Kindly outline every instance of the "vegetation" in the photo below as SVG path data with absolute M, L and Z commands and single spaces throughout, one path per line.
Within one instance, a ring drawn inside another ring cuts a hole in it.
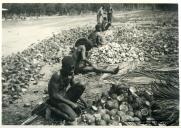
M 107 7 L 110 5 L 112 6 L 115 11 L 128 10 L 146 9 L 147 10 L 176 10 L 178 9 L 178 5 L 176 4 L 120 4 L 122 3 L 118 4 L 98 3 L 94 4 L 96 3 L 88 4 L 90 3 L 78 3 L 72 4 L 74 3 L 69 4 L 65 3 L 5 3 L 1 6 L 4 8 L 8 9 L 8 11 L 3 11 L 3 18 L 11 17 L 11 16 L 15 15 L 27 17 L 28 16 L 34 16 L 49 15 L 47 16 L 56 15 L 78 15 L 84 13 L 88 13 L 92 12 L 95 13 L 100 7 L 101 6 Z

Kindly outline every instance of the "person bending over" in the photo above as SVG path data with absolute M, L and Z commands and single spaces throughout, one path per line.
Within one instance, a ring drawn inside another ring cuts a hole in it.
M 104 73 L 109 73 L 114 74 L 118 73 L 119 69 L 119 66 L 112 70 L 108 70 L 99 68 L 95 66 L 87 59 L 88 53 L 94 46 L 94 43 L 88 39 L 84 38 L 81 38 L 77 40 L 75 44 L 74 50 L 72 54 L 72 56 L 74 60 L 75 69 L 75 73 L 85 73 L 89 72 Z

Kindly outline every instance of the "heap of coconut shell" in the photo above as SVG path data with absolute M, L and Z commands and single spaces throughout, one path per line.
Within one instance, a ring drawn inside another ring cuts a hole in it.
M 123 62 L 132 61 L 136 60 L 137 61 L 144 61 L 144 53 L 140 50 L 134 46 L 128 43 L 125 43 L 119 44 L 115 42 L 110 42 L 106 44 L 97 48 L 92 49 L 90 52 L 90 56 L 89 58 L 91 62 L 96 63 L 102 63 L 115 64 Z
M 82 114 L 78 120 L 78 124 L 83 125 L 103 125 L 101 126 L 108 125 L 157 125 L 157 122 L 151 116 L 151 107 L 152 95 L 150 92 L 143 90 L 139 90 L 133 87 L 130 87 L 118 85 L 113 85 L 108 92 L 109 93 L 102 93 L 102 96 L 94 101 L 92 107 L 91 105 L 91 110 L 87 110 Z

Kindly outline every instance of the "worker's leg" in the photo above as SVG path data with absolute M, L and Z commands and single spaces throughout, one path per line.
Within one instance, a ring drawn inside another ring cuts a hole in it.
M 118 73 L 119 69 L 119 65 L 118 67 L 112 70 L 108 70 L 99 68 L 87 67 L 80 69 L 79 70 L 80 73 L 86 73 L 90 72 L 103 73 L 109 73 L 114 74 Z
M 77 116 L 77 115 L 73 109 L 68 105 L 64 103 L 57 103 L 56 101 L 52 101 L 51 99 L 51 105 L 48 107 L 52 110 L 52 114 L 54 114 L 51 116 L 62 118 L 60 119 L 64 119 L 68 121 L 74 121 Z
M 105 30 L 108 30 L 111 25 L 111 23 L 108 23 L 105 28 Z

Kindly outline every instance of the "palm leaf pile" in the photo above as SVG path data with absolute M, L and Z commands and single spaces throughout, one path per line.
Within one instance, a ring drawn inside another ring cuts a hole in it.
M 167 125 L 178 125 L 179 121 L 179 90 L 178 86 L 179 86 L 178 78 L 176 74 L 172 75 L 171 74 L 169 75 L 164 75 L 166 77 L 162 77 L 164 76 L 162 75 L 159 75 L 160 82 L 161 81 L 165 80 L 165 82 L 157 83 L 159 82 L 154 82 L 152 85 L 153 98 L 154 98 L 152 105 L 152 116 L 159 122 L 163 122 Z

